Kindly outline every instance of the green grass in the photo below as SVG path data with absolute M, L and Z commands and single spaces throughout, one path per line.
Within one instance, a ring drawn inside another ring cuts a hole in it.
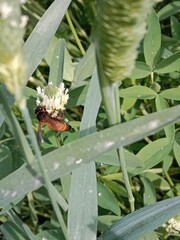
M 0 205 L 1 209 L 0 222 L 1 239 L 5 240 L 14 239 L 20 240 L 29 239 L 72 239 L 76 240 L 109 239 L 122 239 L 159 240 L 170 239 L 177 240 L 180 235 L 176 228 L 167 233 L 163 223 L 180 213 L 180 186 L 178 177 L 180 172 L 180 137 L 179 130 L 180 108 L 179 103 L 180 99 L 179 82 L 180 51 L 179 46 L 180 41 L 178 12 L 180 7 L 179 1 L 163 2 L 157 4 L 149 14 L 147 20 L 147 32 L 140 43 L 134 68 L 128 77 L 115 84 L 107 79 L 102 66 L 103 57 L 97 57 L 98 70 L 96 66 L 97 47 L 98 41 L 103 42 L 96 30 L 96 8 L 95 1 L 61 1 L 55 0 L 49 8 L 50 1 L 34 1 L 30 0 L 22 7 L 23 13 L 28 14 L 29 20 L 22 50 L 27 67 L 21 99 L 26 101 L 26 105 L 21 101 L 15 102 L 14 96 L 5 89 L 6 81 L 0 84 Z M 43 126 L 44 143 L 38 148 L 36 137 L 38 126 L 38 122 L 34 113 L 36 106 L 36 86 L 44 86 L 51 81 L 58 86 L 62 80 L 69 89 L 70 98 L 66 107 L 65 116 L 71 126 L 71 130 L 67 132 L 57 133 Z M 100 54 L 115 52 L 121 55 L 112 42 L 110 48 Z M 115 70 L 117 66 L 111 64 L 112 59 L 106 59 Z M 69 14 L 64 15 L 70 3 Z M 103 33 L 103 22 L 101 22 L 101 30 Z M 1 81 L 3 75 L 0 67 Z M 109 68 L 109 63 L 105 63 Z

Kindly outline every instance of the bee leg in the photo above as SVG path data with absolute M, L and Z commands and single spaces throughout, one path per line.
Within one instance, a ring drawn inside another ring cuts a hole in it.
M 44 141 L 42 134 L 41 123 L 39 123 L 38 127 L 37 140 L 39 147 Z

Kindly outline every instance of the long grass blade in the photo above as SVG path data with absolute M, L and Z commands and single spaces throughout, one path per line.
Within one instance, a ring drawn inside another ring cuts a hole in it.
M 62 176 L 70 174 L 74 169 L 79 167 L 82 165 L 94 160 L 103 154 L 113 149 L 130 144 L 146 137 L 161 129 L 166 125 L 176 122 L 180 119 L 180 106 L 177 106 L 155 113 L 124 123 L 117 125 L 96 133 L 87 136 L 65 145 L 59 149 L 53 151 L 43 156 L 43 160 L 45 168 L 50 179 L 52 181 Z M 9 203 L 42 186 L 43 184 L 42 180 L 36 176 L 32 175 L 26 164 L 0 181 L 0 207 L 4 206 Z M 38 170 L 38 166 L 36 162 L 32 166 L 33 169 Z

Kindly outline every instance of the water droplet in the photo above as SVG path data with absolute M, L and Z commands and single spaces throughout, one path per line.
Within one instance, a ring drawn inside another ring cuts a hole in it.
M 54 162 L 54 165 L 53 169 L 56 170 L 59 168 L 60 164 L 56 162 L 55 164 Z
M 11 191 L 7 190 L 4 195 L 5 196 L 7 196 L 11 193 L 9 192 Z
M 93 193 L 92 189 L 88 189 L 90 190 L 88 191 L 90 194 Z
M 17 192 L 15 191 L 10 195 L 13 197 L 15 197 L 17 194 Z
M 122 136 L 123 137 L 120 137 L 121 142 L 122 141 L 126 138 Z
M 100 192 L 98 192 L 98 196 L 102 196 L 102 193 Z
M 79 159 L 75 161 L 76 164 L 80 164 L 83 160 L 81 159 Z
M 105 144 L 105 145 L 107 148 L 113 146 L 114 142 L 112 141 L 110 141 Z

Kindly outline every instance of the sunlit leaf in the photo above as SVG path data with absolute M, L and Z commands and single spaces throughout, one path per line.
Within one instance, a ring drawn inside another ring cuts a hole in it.
M 55 0 L 52 4 L 44 14 L 25 43 L 23 47 L 23 52 L 25 60 L 28 64 L 28 66 L 26 74 L 27 80 L 30 77 L 44 56 L 44 55 L 50 44 L 51 40 L 55 33 L 71 1 L 71 0 L 66 1 L 64 0 L 63 1 Z

